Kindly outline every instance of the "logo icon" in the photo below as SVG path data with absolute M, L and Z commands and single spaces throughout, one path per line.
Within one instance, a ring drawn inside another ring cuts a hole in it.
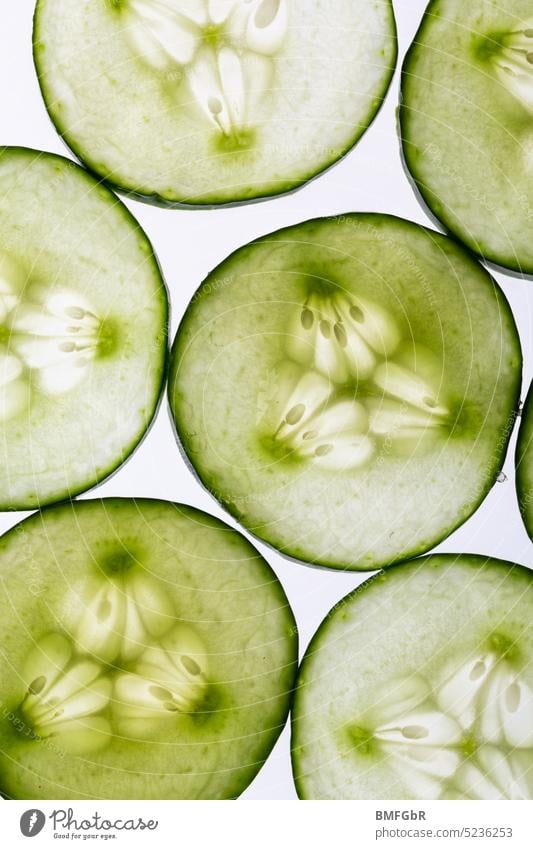
M 42 830 L 45 824 L 46 820 L 45 814 L 41 811 L 37 809 L 31 809 L 25 812 L 24 812 L 20 819 L 20 830 L 25 837 L 33 837 L 39 834 Z

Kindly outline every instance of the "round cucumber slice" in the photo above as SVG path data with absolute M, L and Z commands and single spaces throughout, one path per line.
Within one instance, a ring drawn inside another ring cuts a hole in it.
M 531 4 L 526 0 L 506 0 L 503 4 L 483 0 L 470 4 L 455 0 L 431 0 L 405 61 L 402 74 L 402 101 L 400 111 L 400 130 L 406 164 L 424 200 L 437 218 L 466 244 L 486 259 L 519 272 L 533 272 L 533 244 L 531 237 L 533 214 L 533 128 L 531 117 L 533 106 L 533 21 Z
M 303 799 L 532 799 L 533 793 L 533 583 L 531 570 L 505 562 L 479 556 L 446 554 L 414 561 L 372 578 L 339 603 L 327 616 L 308 648 L 300 670 L 293 711 L 292 758 L 298 793 Z
M 0 509 L 27 509 L 70 497 L 99 483 L 127 459 L 146 431 L 156 411 L 166 373 L 168 307 L 166 291 L 150 242 L 134 218 L 113 194 L 71 161 L 54 155 L 20 148 L 1 148 L 0 153 L 0 383 Z
M 240 202 L 278 194 L 294 189 L 337 161 L 356 143 L 373 119 L 387 91 L 396 62 L 397 50 L 394 16 L 390 0 L 198 0 L 96 0 L 82 3 L 69 0 L 38 0 L 34 26 L 34 57 L 43 96 L 50 116 L 66 143 L 91 169 L 122 190 L 153 203 L 205 205 Z
M 533 541 L 533 382 L 529 390 L 522 412 L 521 423 L 518 437 L 516 453 L 516 484 L 520 510 L 527 532 Z
M 259 770 L 286 721 L 296 670 L 297 634 L 292 612 L 278 579 L 265 561 L 241 535 L 213 517 L 191 507 L 152 500 L 106 499 L 60 505 L 34 515 L 4 535 L 0 543 L 0 638 L 3 656 L 3 673 L 0 688 L 0 789 L 7 797 L 36 799 L 105 798 L 119 799 L 230 798 L 239 795 Z
M 287 554 L 314 564 L 350 569 L 374 569 L 428 550 L 465 520 L 475 510 L 500 472 L 518 401 L 521 373 L 520 345 L 512 315 L 500 289 L 484 269 L 456 241 L 401 219 L 376 214 L 354 214 L 311 221 L 271 234 L 237 251 L 210 274 L 193 298 L 181 324 L 172 351 L 169 396 L 180 442 L 203 483 L 246 528 Z

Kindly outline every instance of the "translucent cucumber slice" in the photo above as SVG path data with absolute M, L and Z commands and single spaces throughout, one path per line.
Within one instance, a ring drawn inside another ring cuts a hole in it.
M 533 383 L 529 390 L 522 412 L 516 452 L 516 483 L 520 510 L 527 532 L 533 541 Z
M 149 240 L 133 217 L 114 195 L 71 161 L 54 155 L 18 148 L 1 148 L 0 153 L 0 377 L 0 509 L 27 509 L 76 495 L 103 480 L 132 453 L 154 416 L 165 376 L 168 310 L 166 290 Z
M 308 799 L 500 799 L 524 800 L 533 798 L 533 587 L 531 570 L 502 561 L 473 555 L 439 555 L 418 560 L 377 575 L 339 603 L 327 616 L 311 642 L 300 669 L 292 720 L 292 756 L 294 773 L 299 796 Z
M 531 237 L 533 213 L 533 10 L 528 0 L 508 0 L 496 3 L 490 0 L 468 3 L 457 0 L 431 0 L 403 66 L 400 130 L 406 164 L 423 198 L 437 218 L 466 244 L 487 259 L 518 272 L 533 273 L 533 244 Z
M 484 269 L 454 241 L 407 221 L 382 215 L 354 214 L 311 221 L 271 234 L 237 251 L 210 274 L 190 302 L 174 343 L 168 392 L 180 442 L 204 485 L 248 529 L 283 552 L 310 563 L 346 569 L 373 569 L 427 551 L 464 521 L 477 507 L 500 473 L 518 402 L 521 374 L 520 345 L 512 315 L 501 291 Z
M 122 799 L 231 798 L 240 794 L 259 770 L 286 721 L 296 671 L 297 633 L 290 606 L 272 569 L 240 534 L 209 515 L 186 506 L 151 500 L 107 499 L 64 504 L 34 515 L 3 536 L 0 542 L 0 640 L 4 659 L 0 690 L 0 791 L 6 797 L 24 799 Z
M 279 194 L 296 188 L 341 158 L 366 130 L 381 105 L 393 73 L 397 52 L 395 24 L 391 0 L 140 0 L 96 0 L 82 3 L 71 0 L 38 0 L 34 28 L 34 58 L 44 99 L 50 116 L 67 144 L 90 168 L 122 190 L 154 203 L 206 205 L 243 201 Z

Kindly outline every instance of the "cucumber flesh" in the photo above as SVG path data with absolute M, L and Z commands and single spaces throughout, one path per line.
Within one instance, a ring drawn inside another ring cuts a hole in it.
M 149 242 L 138 224 L 115 196 L 72 162 L 59 156 L 15 148 L 3 148 L 0 152 L 0 227 L 3 235 L 0 253 L 0 422 L 3 437 L 0 449 L 0 509 L 28 509 L 72 496 L 100 482 L 127 459 L 147 429 L 155 413 L 165 375 L 168 305 L 165 287 Z
M 0 790 L 6 797 L 31 799 L 78 798 L 233 798 L 241 793 L 260 768 L 286 721 L 296 668 L 297 642 L 295 623 L 283 590 L 266 562 L 242 536 L 214 518 L 192 508 L 160 501 L 110 499 L 66 504 L 36 514 L 6 534 L 0 542 L 0 566 L 3 578 L 0 596 L 0 626 L 5 668 L 0 687 Z
M 437 218 L 466 244 L 486 259 L 519 272 L 533 273 L 533 247 L 530 236 L 533 201 L 533 140 L 531 118 L 533 107 L 533 23 L 531 4 L 525 0 L 508 0 L 504 3 L 494 3 L 487 0 L 469 4 L 456 0 L 431 0 L 403 66 L 400 130 L 406 163 L 423 198 Z
M 299 186 L 346 154 L 371 123 L 385 95 L 395 66 L 397 49 L 394 17 L 390 0 L 206 0 L 119 0 L 72 4 L 71 0 L 38 0 L 34 30 L 34 56 L 42 92 L 52 120 L 73 151 L 96 172 L 122 190 L 160 204 L 216 204 L 241 201 L 282 193 Z
M 465 520 L 476 508 L 502 468 L 509 419 L 517 407 L 521 373 L 520 345 L 512 316 L 499 288 L 469 253 L 445 237 L 406 221 L 379 215 L 356 214 L 307 222 L 264 237 L 236 252 L 211 273 L 191 301 L 175 338 L 168 392 L 180 442 L 205 486 L 251 531 L 288 554 L 305 561 L 338 568 L 373 569 L 427 550 Z
M 519 506 L 523 521 L 529 536 L 533 541 L 533 392 L 532 383 L 529 390 L 522 412 L 516 452 L 516 483 Z
M 322 799 L 533 799 L 533 584 L 530 570 L 509 563 L 471 555 L 439 555 L 389 570 L 368 581 L 334 608 L 316 633 L 301 666 L 293 711 L 292 744 L 293 769 L 300 797 Z

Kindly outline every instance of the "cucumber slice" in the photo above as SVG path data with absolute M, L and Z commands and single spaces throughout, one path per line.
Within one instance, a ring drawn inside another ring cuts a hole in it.
M 387 91 L 396 62 L 397 50 L 394 16 L 390 0 L 180 0 L 100 0 L 80 3 L 69 0 L 38 0 L 34 28 L 34 58 L 45 103 L 52 120 L 68 145 L 90 168 L 122 190 L 154 203 L 208 205 L 245 201 L 293 190 L 337 161 L 356 143 L 373 119 Z
M 296 668 L 297 634 L 291 610 L 277 577 L 259 554 L 241 535 L 213 517 L 190 507 L 153 500 L 105 499 L 61 505 L 34 515 L 4 535 L 0 543 L 0 640 L 4 657 L 0 694 L 0 789 L 7 797 L 36 799 L 107 798 L 117 799 L 228 798 L 237 796 L 258 772 L 286 721 Z
M 0 148 L 0 366 L 0 509 L 28 509 L 72 496 L 100 482 L 126 460 L 145 433 L 155 413 L 165 376 L 168 309 L 166 290 L 150 243 L 138 224 L 116 197 L 71 161 L 58 156 L 20 148 Z
M 529 0 L 508 0 L 496 3 L 489 0 L 467 3 L 457 0 L 431 0 L 403 66 L 400 130 L 406 164 L 423 199 L 437 218 L 466 244 L 485 258 L 504 267 L 522 272 L 533 272 L 533 243 L 531 239 L 533 212 L 533 134 L 531 116 L 533 105 L 533 12 Z
M 179 329 L 172 352 L 169 394 L 179 440 L 204 485 L 247 529 L 286 553 L 310 563 L 346 569 L 373 569 L 426 551 L 461 524 L 478 507 L 502 467 L 521 382 L 521 352 L 515 324 L 502 292 L 483 268 L 454 241 L 410 222 L 383 215 L 355 214 L 311 221 L 271 234 L 237 251 L 210 274 L 191 301 Z
M 516 453 L 516 484 L 520 510 L 527 532 L 533 541 L 533 382 L 529 390 L 522 412 L 521 423 L 518 437 Z
M 339 603 L 324 620 L 307 651 L 299 674 L 292 721 L 292 760 L 298 792 L 303 799 L 532 799 L 533 793 L 533 584 L 531 571 L 506 562 L 478 556 L 446 554 L 415 561 L 372 578 Z

